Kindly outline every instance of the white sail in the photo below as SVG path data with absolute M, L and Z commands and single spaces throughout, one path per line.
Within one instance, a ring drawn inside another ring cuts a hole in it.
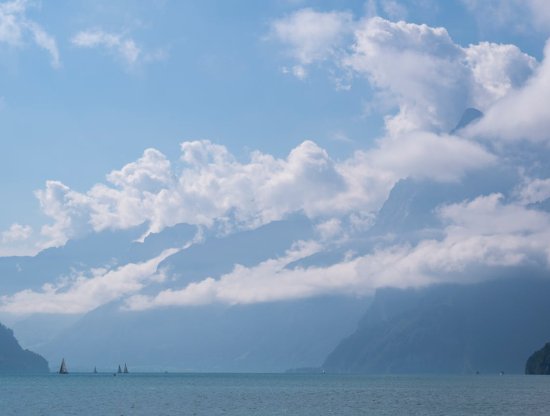
M 64 359 L 63 357 L 59 371 L 59 374 L 68 374 L 68 372 L 66 364 Z

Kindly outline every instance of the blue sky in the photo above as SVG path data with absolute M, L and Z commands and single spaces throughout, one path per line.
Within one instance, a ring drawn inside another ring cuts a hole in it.
M 439 1 L 427 0 L 334 1 L 276 0 L 258 2 L 242 1 L 100 1 L 20 1 L 0 2 L 6 10 L 12 5 L 20 10 L 14 14 L 23 26 L 18 40 L 12 40 L 9 27 L 0 30 L 0 135 L 3 148 L 0 166 L 1 187 L 5 201 L 0 208 L 0 230 L 7 230 L 13 222 L 37 228 L 49 221 L 33 192 L 44 188 L 46 180 L 56 180 L 81 193 L 104 180 L 106 174 L 138 159 L 146 148 L 155 147 L 174 163 L 180 156 L 179 143 L 189 140 L 208 140 L 223 145 L 239 160 L 247 160 L 253 149 L 281 158 L 306 139 L 313 140 L 335 160 L 344 160 L 358 150 L 371 148 L 385 133 L 384 117 L 395 113 L 395 108 L 385 108 L 375 96 L 372 79 L 355 74 L 344 80 L 345 88 L 337 86 L 338 69 L 330 62 L 334 56 L 307 63 L 307 76 L 301 79 L 288 72 L 296 63 L 287 39 L 274 32 L 274 24 L 303 9 L 321 13 L 349 13 L 355 21 L 377 14 L 393 22 L 403 19 L 407 22 L 445 27 L 454 42 L 463 47 L 483 41 L 514 44 L 540 62 L 548 32 L 532 10 L 513 0 L 483 2 L 472 0 Z M 51 51 L 36 44 L 32 27 L 39 27 L 54 43 L 59 56 L 54 58 Z M 80 33 L 109 35 L 111 44 L 91 45 L 75 40 Z M 136 59 L 123 54 L 124 41 L 140 51 Z M 543 3 L 532 0 L 533 7 L 539 7 Z

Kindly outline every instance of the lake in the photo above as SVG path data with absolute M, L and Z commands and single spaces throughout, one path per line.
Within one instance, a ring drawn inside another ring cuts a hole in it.
M 297 415 L 515 415 L 550 415 L 550 377 L 514 375 L 444 376 L 376 376 L 320 374 L 131 374 L 114 376 L 110 374 L 73 374 L 65 375 L 52 374 L 37 376 L 0 376 L 0 411 L 1 415 L 197 415 Z

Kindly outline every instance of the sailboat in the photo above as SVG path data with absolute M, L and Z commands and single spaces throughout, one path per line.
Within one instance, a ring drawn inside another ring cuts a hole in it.
M 97 369 L 94 365 L 94 368 L 93 373 L 95 374 L 99 373 L 97 371 Z
M 122 370 L 120 365 L 118 365 L 118 368 L 117 373 L 120 374 L 122 373 Z
M 124 374 L 128 374 L 129 373 L 126 363 L 124 364 L 124 368 L 123 372 Z
M 68 374 L 68 372 L 66 364 L 64 358 L 63 358 L 60 366 L 59 373 L 60 374 Z

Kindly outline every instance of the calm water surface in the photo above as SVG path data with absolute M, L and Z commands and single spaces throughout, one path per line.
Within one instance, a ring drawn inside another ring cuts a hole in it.
M 63 376 L 53 374 L 41 376 L 0 376 L 0 415 L 7 415 L 239 415 L 439 415 L 550 415 L 550 377 L 538 376 L 374 376 L 330 375 L 240 374 L 131 374 L 122 376 L 73 374 Z

